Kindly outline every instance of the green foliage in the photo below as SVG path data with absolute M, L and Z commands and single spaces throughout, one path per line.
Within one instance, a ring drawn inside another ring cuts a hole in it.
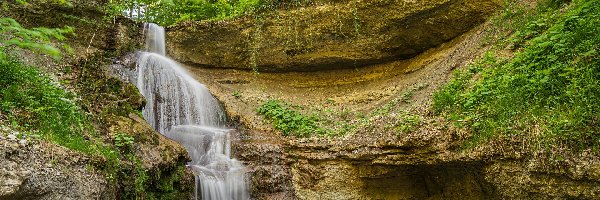
M 132 154 L 130 160 L 133 160 L 135 163 L 135 176 L 134 180 L 135 190 L 136 197 L 142 197 L 146 195 L 144 193 L 147 191 L 145 190 L 146 184 L 149 178 L 147 174 L 147 172 L 143 166 L 142 161 L 138 159 L 133 155 Z
M 123 148 L 131 148 L 134 142 L 134 138 L 131 136 L 125 133 L 118 133 L 114 138 L 114 144 L 116 147 Z
M 91 142 L 84 139 L 82 136 L 93 131 L 91 124 L 81 110 L 73 101 L 74 95 L 65 91 L 49 78 L 45 76 L 35 67 L 27 66 L 7 54 L 8 48 L 21 48 L 33 50 L 40 53 L 46 53 L 56 58 L 60 58 L 60 51 L 51 45 L 52 39 L 65 40 L 65 35 L 73 32 L 73 28 L 58 29 L 38 28 L 28 29 L 23 27 L 12 18 L 0 18 L 0 112 L 7 114 L 13 125 L 19 127 L 24 130 L 36 132 L 48 139 L 69 148 L 89 153 L 94 152 L 95 147 L 89 147 Z
M 56 59 L 60 58 L 60 50 L 52 45 L 52 41 L 55 40 L 61 41 L 66 39 L 65 35 L 72 34 L 74 33 L 74 29 L 68 26 L 62 29 L 58 29 L 42 28 L 44 27 L 30 29 L 22 27 L 18 22 L 11 18 L 0 18 L 0 52 L 0 59 L 6 58 L 4 52 L 6 48 L 15 47 L 32 50 L 38 53 L 48 54 L 49 55 Z M 71 51 L 71 49 L 67 46 L 63 46 L 64 50 Z
M 161 180 L 157 180 L 158 186 L 156 194 L 158 199 L 171 200 L 175 200 L 179 199 L 186 198 L 188 194 L 182 193 L 180 192 L 182 187 L 193 187 L 193 185 L 188 186 L 178 185 L 183 179 L 186 173 L 186 166 L 179 166 L 168 175 L 162 175 L 160 179 Z
M 241 93 L 238 91 L 234 91 L 232 94 L 232 96 L 236 98 L 237 99 L 241 98 Z
M 112 0 L 107 9 L 112 14 L 121 14 L 146 22 L 152 22 L 163 25 L 170 25 L 186 21 L 217 20 L 226 19 L 243 15 L 252 11 L 261 5 L 261 0 L 171 0 L 167 1 L 149 0 Z
M 86 133 L 91 133 L 93 129 L 86 116 L 73 101 L 74 95 L 67 92 L 61 88 L 48 77 L 41 75 L 40 71 L 33 67 L 26 66 L 12 58 L 6 58 L 0 61 L 0 112 L 7 115 L 10 120 L 16 125 L 25 130 L 32 130 L 49 139 L 69 148 L 86 152 L 90 152 L 90 141 L 85 140 L 83 137 Z
M 292 106 L 283 103 L 277 100 L 269 100 L 257 109 L 258 113 L 265 116 L 269 120 L 273 123 L 273 127 L 283 132 L 284 135 L 293 135 L 301 137 L 306 137 L 314 134 L 323 135 L 327 134 L 328 131 L 318 126 L 319 118 L 313 115 L 309 116 L 302 115 L 299 111 L 293 109 Z
M 4 115 L 11 122 L 11 126 L 25 132 L 29 132 L 33 135 L 38 135 L 45 139 L 62 146 L 91 155 L 98 155 L 106 158 L 105 170 L 109 176 L 119 170 L 119 154 L 113 149 L 99 141 L 93 126 L 87 116 L 75 102 L 75 96 L 71 93 L 67 92 L 49 78 L 41 73 L 37 68 L 25 65 L 11 57 L 0 58 L 0 115 Z
M 398 117 L 397 116 L 398 120 L 396 123 L 395 128 L 396 130 L 399 134 L 408 133 L 415 131 L 422 125 L 422 120 L 421 116 L 417 115 L 407 114 L 403 114 Z
M 466 125 L 474 134 L 473 143 L 503 135 L 513 135 L 528 134 L 533 135 L 547 144 L 562 144 L 578 149 L 592 148 L 598 150 L 600 143 L 600 50 L 600 1 L 595 0 L 573 1 L 564 12 L 556 10 L 562 4 L 555 0 L 543 5 L 541 10 L 536 14 L 537 18 L 519 29 L 512 40 L 518 46 L 523 46 L 522 50 L 518 51 L 511 60 L 498 60 L 490 53 L 469 69 L 456 73 L 454 78 L 434 96 L 434 110 L 446 113 L 448 117 L 459 125 Z

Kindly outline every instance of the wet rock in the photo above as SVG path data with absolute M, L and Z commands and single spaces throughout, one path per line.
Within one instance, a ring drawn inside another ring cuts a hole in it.
M 235 132 L 233 134 L 236 141 L 231 142 L 235 153 L 235 157 L 243 161 L 247 167 L 252 190 L 251 193 L 252 197 L 258 199 L 297 199 L 292 183 L 291 171 L 286 158 L 283 147 L 283 138 L 260 131 L 253 130 L 243 133 Z

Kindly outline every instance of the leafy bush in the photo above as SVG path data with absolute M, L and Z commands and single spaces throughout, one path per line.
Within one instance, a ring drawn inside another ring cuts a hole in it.
M 269 100 L 257 109 L 258 113 L 265 116 L 269 120 L 273 123 L 273 127 L 283 132 L 284 135 L 291 135 L 291 134 L 302 137 L 311 136 L 309 135 L 316 134 L 323 135 L 328 132 L 324 129 L 319 127 L 318 124 L 319 119 L 315 116 L 306 116 L 297 111 L 293 109 L 289 106 L 277 100 Z
M 434 110 L 445 112 L 456 123 L 466 125 L 474 132 L 474 142 L 502 135 L 539 134 L 538 138 L 549 144 L 565 144 L 576 149 L 599 148 L 600 142 L 600 51 L 600 0 L 573 1 L 566 12 L 559 11 L 554 6 L 563 4 L 551 1 L 541 18 L 533 21 L 518 31 L 513 41 L 517 41 L 524 46 L 511 60 L 498 60 L 490 54 L 467 70 L 456 73 L 455 77 L 444 87 L 434 95 Z M 475 74 L 481 74 L 477 79 L 473 78 Z
M 152 22 L 166 26 L 178 23 L 184 21 L 197 21 L 211 19 L 215 20 L 226 19 L 243 15 L 261 6 L 261 0 L 176 0 L 168 1 L 146 0 L 121 0 L 119 1 L 114 1 L 109 5 L 108 10 L 114 14 L 122 14 L 146 22 Z

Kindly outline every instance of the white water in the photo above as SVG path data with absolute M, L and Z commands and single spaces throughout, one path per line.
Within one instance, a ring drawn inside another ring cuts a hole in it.
M 245 169 L 242 163 L 231 158 L 231 149 L 230 130 L 224 128 L 225 116 L 218 102 L 210 93 L 206 87 L 191 77 L 185 69 L 165 55 L 165 33 L 163 28 L 155 24 L 149 24 L 145 26 L 147 32 L 146 45 L 148 52 L 141 52 L 137 62 L 137 86 L 147 102 L 143 112 L 144 117 L 157 131 L 181 144 L 187 149 L 192 160 L 188 165 L 196 174 L 196 187 L 195 198 L 205 200 L 244 200 L 249 199 L 247 182 L 245 178 Z

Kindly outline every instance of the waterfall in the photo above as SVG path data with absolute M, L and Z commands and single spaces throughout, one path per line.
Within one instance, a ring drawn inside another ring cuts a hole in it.
M 143 110 L 143 117 L 159 132 L 183 145 L 189 153 L 192 160 L 187 166 L 196 173 L 196 190 L 194 194 L 195 199 L 210 200 L 249 200 L 248 187 L 245 177 L 245 168 L 241 162 L 231 158 L 231 148 L 230 131 L 224 127 L 225 121 L 225 115 L 217 100 L 213 97 L 205 86 L 198 82 L 180 65 L 166 56 L 165 52 L 165 33 L 163 28 L 155 24 L 146 24 L 146 47 L 148 52 L 140 52 L 137 62 L 137 87 L 148 102 Z
M 164 28 L 163 28 L 156 24 L 150 23 L 146 24 L 145 23 L 146 37 L 146 47 L 148 52 L 154 52 L 164 56 L 166 55 L 165 34 Z

